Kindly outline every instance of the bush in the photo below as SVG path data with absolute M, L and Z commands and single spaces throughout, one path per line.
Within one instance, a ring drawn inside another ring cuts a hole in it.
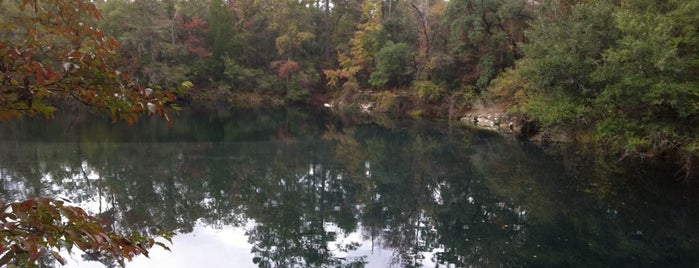
M 507 69 L 491 82 L 491 84 L 486 91 L 490 98 L 505 104 L 508 106 L 518 106 L 526 102 L 527 98 L 527 92 L 529 89 L 529 82 L 522 76 L 520 72 L 515 69 Z
M 398 95 L 392 92 L 387 91 L 383 92 L 377 93 L 376 98 L 376 112 L 389 113 L 398 112 L 399 104 Z
M 409 84 L 415 71 L 411 68 L 412 52 L 406 43 L 399 43 L 395 44 L 390 42 L 378 52 L 376 56 L 376 71 L 372 73 L 369 79 L 369 83 L 374 87 L 391 86 L 403 86 Z
M 299 89 L 294 89 L 290 90 L 289 94 L 287 95 L 285 100 L 288 102 L 300 102 L 308 100 L 311 96 L 311 93 L 309 89 L 305 88 L 297 88 Z
M 248 68 L 240 64 L 233 59 L 225 56 L 224 61 L 225 70 L 224 74 L 226 82 L 230 83 L 233 89 L 248 91 L 253 91 L 260 93 L 267 91 L 276 90 L 282 88 L 282 84 L 276 76 L 266 73 L 262 70 L 258 69 Z
M 430 102 L 442 100 L 447 94 L 447 90 L 445 88 L 430 81 L 417 81 L 413 83 L 412 88 L 413 92 L 417 93 L 419 98 L 424 101 Z

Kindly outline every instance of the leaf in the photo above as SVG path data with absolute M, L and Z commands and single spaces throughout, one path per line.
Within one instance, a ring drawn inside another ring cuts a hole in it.
M 141 253 L 142 254 L 147 257 L 149 258 L 148 252 L 149 253 L 147 249 L 146 249 L 142 246 L 138 245 L 140 246 L 137 246 L 137 248 Z
M 155 245 L 157 245 L 164 249 L 168 251 L 172 251 L 171 250 L 168 246 L 161 242 L 155 241 Z
M 15 255 L 15 252 L 12 250 L 8 250 L 7 253 L 0 258 L 0 267 L 3 266 L 11 261 Z

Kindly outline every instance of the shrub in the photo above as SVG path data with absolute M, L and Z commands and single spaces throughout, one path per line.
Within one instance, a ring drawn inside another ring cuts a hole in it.
M 377 93 L 376 98 L 376 112 L 389 113 L 398 112 L 399 104 L 398 95 L 392 92 L 386 91 Z
M 489 97 L 501 102 L 509 106 L 518 106 L 526 102 L 527 98 L 527 92 L 529 88 L 529 83 L 521 74 L 517 69 L 507 69 L 491 82 L 486 94 L 490 95 Z
M 418 96 L 421 100 L 429 102 L 438 101 L 444 98 L 448 94 L 445 88 L 430 81 L 417 81 L 413 83 L 412 88 L 413 92 L 417 93 Z
M 408 45 L 404 43 L 399 43 L 395 44 L 390 42 L 378 52 L 376 58 L 376 71 L 372 73 L 369 79 L 369 83 L 373 86 L 378 87 L 387 86 L 403 86 L 409 84 L 415 71 L 411 68 L 412 52 Z

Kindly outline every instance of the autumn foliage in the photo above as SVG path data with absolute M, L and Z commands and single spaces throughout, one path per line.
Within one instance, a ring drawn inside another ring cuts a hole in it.
M 199 17 L 195 16 L 186 22 L 184 17 L 180 15 L 181 16 L 177 16 L 176 20 L 185 36 L 184 44 L 189 52 L 196 55 L 200 57 L 208 57 L 213 54 L 205 49 L 205 40 L 201 36 L 206 34 L 208 32 L 206 28 L 206 21 Z
M 381 31 L 383 27 L 381 23 L 380 8 L 381 6 L 380 1 L 370 0 L 362 3 L 362 18 L 364 22 L 359 24 L 353 36 L 349 41 L 350 48 L 348 52 L 339 52 L 338 57 L 340 68 L 332 70 L 323 70 L 328 80 L 328 86 L 337 86 L 339 81 L 347 81 L 356 82 L 356 76 L 360 71 L 365 70 L 373 63 L 374 55 L 378 50 L 378 45 L 377 34 Z
M 143 113 L 153 113 L 163 116 L 169 121 L 167 105 L 176 97 L 173 92 L 159 90 L 155 91 L 136 84 L 116 65 L 119 61 L 117 50 L 120 44 L 114 39 L 108 36 L 96 26 L 96 22 L 101 19 L 101 14 L 93 2 L 81 0 L 66 1 L 60 0 L 23 0 L 6 3 L 13 11 L 5 11 L 9 15 L 0 21 L 0 120 L 7 120 L 25 115 L 31 116 L 42 115 L 49 118 L 55 113 L 57 100 L 64 102 L 70 100 L 103 110 L 109 111 L 114 119 L 133 122 Z
M 275 61 L 271 63 L 271 67 L 274 68 L 278 69 L 278 76 L 285 79 L 289 78 L 292 74 L 299 71 L 300 69 L 300 65 L 296 62 L 291 60 L 287 60 L 285 61 Z
M 169 103 L 175 99 L 174 91 L 156 90 L 136 84 L 123 72 L 119 71 L 118 42 L 104 33 L 95 25 L 102 15 L 92 1 L 80 0 L 11 0 L 0 2 L 1 11 L 0 22 L 0 122 L 24 116 L 38 116 L 52 117 L 58 106 L 70 102 L 78 103 L 110 113 L 115 120 L 124 120 L 131 123 L 143 114 L 157 114 L 169 121 Z M 75 247 L 92 256 L 102 256 L 113 260 L 123 266 L 125 261 L 142 254 L 147 256 L 149 249 L 155 245 L 165 246 L 152 238 L 136 235 L 126 237 L 106 229 L 107 224 L 77 207 L 66 205 L 65 201 L 47 198 L 10 202 L 0 199 L 0 266 L 33 267 L 44 256 L 51 255 L 62 264 L 67 263 L 59 252 L 66 249 L 70 254 Z M 183 83 L 183 87 L 189 87 L 192 83 Z M 167 240 L 171 234 L 162 234 Z
M 61 264 L 66 265 L 66 259 L 60 255 L 59 251 L 64 250 L 71 252 L 77 248 L 88 254 L 96 254 L 106 256 L 112 259 L 124 267 L 124 260 L 130 260 L 135 256 L 143 254 L 147 256 L 150 249 L 155 245 L 168 249 L 163 243 L 138 235 L 126 237 L 105 230 L 106 223 L 97 218 L 89 215 L 81 208 L 67 205 L 63 200 L 41 198 L 27 200 L 19 202 L 10 202 L 0 201 L 0 265 L 13 264 L 21 267 L 32 266 L 43 256 L 50 254 Z M 164 233 L 163 237 L 169 240 L 170 234 Z

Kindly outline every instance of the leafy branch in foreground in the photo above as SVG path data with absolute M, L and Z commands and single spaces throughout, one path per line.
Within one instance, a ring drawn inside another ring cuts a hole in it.
M 106 35 L 96 24 L 102 17 L 93 0 L 10 0 L 0 2 L 0 121 L 30 116 L 52 117 L 60 102 L 73 101 L 111 114 L 113 119 L 132 123 L 145 114 L 156 114 L 171 122 L 169 114 L 177 94 L 191 87 L 193 83 L 183 82 L 179 89 L 172 90 L 147 88 L 134 82 L 120 67 L 121 60 L 117 51 L 120 45 L 117 40 Z M 13 202 L 0 200 L 0 265 L 36 266 L 40 259 L 50 254 L 63 265 L 67 261 L 58 253 L 64 249 L 70 253 L 76 247 L 91 256 L 104 257 L 124 266 L 124 262 L 138 255 L 146 255 L 155 244 L 167 249 L 165 245 L 151 238 L 139 235 L 123 236 L 107 230 L 106 224 L 77 207 L 65 205 L 63 200 L 39 198 Z M 161 237 L 170 240 L 171 233 L 162 233 Z
M 57 108 L 56 101 L 72 100 L 110 113 L 115 120 L 124 120 L 132 124 L 143 113 L 157 114 L 169 121 L 168 108 L 175 99 L 177 92 L 170 90 L 154 90 L 134 83 L 128 75 L 119 68 L 120 60 L 118 51 L 120 45 L 117 40 L 106 35 L 96 24 L 102 18 L 98 9 L 92 1 L 80 0 L 65 1 L 61 0 L 16 0 L 14 1 L 0 1 L 0 121 L 26 116 L 42 115 L 46 117 L 52 117 Z M 189 84 L 183 84 L 181 89 L 186 89 Z
M 71 253 L 75 247 L 91 255 L 99 255 L 112 259 L 121 265 L 125 267 L 125 260 L 129 260 L 138 255 L 148 256 L 149 250 L 156 245 L 169 250 L 166 245 L 151 238 L 138 235 L 133 235 L 126 237 L 104 229 L 105 222 L 88 214 L 82 208 L 66 205 L 66 201 L 46 198 L 38 198 L 23 201 L 11 202 L 0 201 L 0 266 L 14 264 L 21 267 L 34 266 L 41 257 L 50 254 L 59 262 L 65 266 L 66 260 L 58 253 L 64 249 Z M 159 236 L 171 242 L 172 233 L 163 232 Z

